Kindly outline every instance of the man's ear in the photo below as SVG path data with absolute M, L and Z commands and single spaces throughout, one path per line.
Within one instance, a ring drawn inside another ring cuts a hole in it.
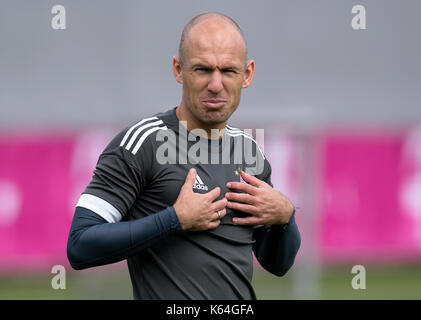
M 242 87 L 243 88 L 247 88 L 251 83 L 253 79 L 255 70 L 255 64 L 254 60 L 249 60 L 247 63 L 245 71 L 244 76 Z
M 183 83 L 182 67 L 181 66 L 180 62 L 180 58 L 176 56 L 174 56 L 173 59 L 173 70 L 174 76 L 177 82 L 181 84 Z

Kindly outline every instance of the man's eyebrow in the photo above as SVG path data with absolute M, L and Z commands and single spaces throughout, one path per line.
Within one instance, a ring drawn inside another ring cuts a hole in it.
M 243 68 L 236 66 L 232 65 L 230 66 L 224 66 L 219 69 L 222 70 L 226 70 L 241 71 L 242 69 Z
M 228 70 L 241 71 L 242 69 L 243 68 L 238 66 L 232 65 L 225 65 L 227 66 L 217 67 L 217 68 L 221 70 L 221 71 Z M 198 62 L 198 63 L 193 64 L 191 67 L 192 69 L 197 68 L 204 68 L 213 70 L 215 67 L 207 64 Z
M 196 63 L 191 66 L 193 68 L 202 67 L 200 68 L 214 69 L 214 67 L 204 63 Z

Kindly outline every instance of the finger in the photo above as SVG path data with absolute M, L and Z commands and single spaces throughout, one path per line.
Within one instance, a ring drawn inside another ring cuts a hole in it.
M 236 217 L 232 219 L 233 223 L 237 224 L 238 225 L 256 225 L 261 224 L 261 219 L 253 216 L 251 217 L 240 218 Z
M 223 216 L 224 218 L 227 213 L 227 210 L 223 209 L 221 210 L 215 211 L 215 215 L 214 213 L 212 221 L 213 220 L 222 220 Z M 218 213 L 219 211 L 219 215 Z
M 253 205 L 254 203 L 255 205 L 255 198 L 249 194 L 245 193 L 241 193 L 229 192 L 225 194 L 225 196 L 226 198 L 231 201 L 235 201 Z
M 191 168 L 188 173 L 185 180 L 185 184 L 183 185 L 190 187 L 188 188 L 193 188 L 194 183 L 196 178 L 196 170 L 195 168 Z
M 219 211 L 221 218 L 222 219 L 227 213 L 226 209 L 221 210 Z
M 216 187 L 207 193 L 204 194 L 208 197 L 208 198 L 211 202 L 212 201 L 219 197 L 221 190 L 219 187 Z
M 257 189 L 256 187 L 251 185 L 240 182 L 228 182 L 226 186 L 229 188 L 229 189 L 242 191 L 252 195 L 256 195 L 258 190 Z
M 248 183 L 256 187 L 264 186 L 265 182 L 257 178 L 256 177 L 249 174 L 245 173 L 245 171 L 241 170 L 240 173 L 241 177 Z
M 252 205 L 239 203 L 233 202 L 228 201 L 227 206 L 229 208 L 247 213 L 254 215 L 258 212 L 257 211 L 256 207 Z
M 228 200 L 225 198 L 222 199 L 217 201 L 216 201 L 211 204 L 210 209 L 212 211 L 219 211 L 225 209 L 226 205 L 227 207 Z
M 209 230 L 210 229 L 214 229 L 218 227 L 220 225 L 221 221 L 222 220 L 217 219 L 217 220 L 212 221 L 208 223 Z

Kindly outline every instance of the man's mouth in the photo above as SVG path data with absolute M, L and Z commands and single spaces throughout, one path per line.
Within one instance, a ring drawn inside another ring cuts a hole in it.
M 202 100 L 202 103 L 209 108 L 219 108 L 226 104 L 227 102 L 227 100 L 221 99 L 204 99 L 206 100 Z

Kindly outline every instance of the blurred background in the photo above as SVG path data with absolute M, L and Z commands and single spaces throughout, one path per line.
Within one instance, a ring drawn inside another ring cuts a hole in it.
M 416 0 L 392 1 L 277 0 L 253 1 L 193 0 L 161 1 L 1 0 L 0 5 L 0 299 L 133 299 L 126 262 L 76 272 L 71 269 L 66 259 L 66 244 L 75 204 L 90 179 L 99 154 L 115 133 L 144 117 L 177 106 L 181 97 L 181 86 L 172 78 L 171 61 L 177 50 L 182 28 L 196 14 L 215 11 L 231 16 L 242 27 L 248 43 L 249 55 L 256 63 L 256 73 L 252 86 L 244 90 L 240 106 L 231 119 L 231 125 L 245 129 L 264 129 L 264 150 L 272 165 L 274 186 L 293 200 L 298 208 L 296 218 L 302 237 L 302 245 L 292 269 L 282 279 L 271 275 L 256 264 L 253 282 L 259 299 L 421 299 L 421 47 L 419 35 L 421 28 L 421 2 Z M 54 290 L 51 285 L 53 265 L 63 265 L 66 270 L 66 290 Z M 350 24 L 353 18 L 352 7 L 359 4 L 366 8 L 366 30 L 354 30 Z M 51 23 L 56 14 L 51 11 L 56 4 L 65 7 L 66 29 L 54 30 Z M 352 285 L 354 265 L 365 267 L 366 289 L 355 290 Z

